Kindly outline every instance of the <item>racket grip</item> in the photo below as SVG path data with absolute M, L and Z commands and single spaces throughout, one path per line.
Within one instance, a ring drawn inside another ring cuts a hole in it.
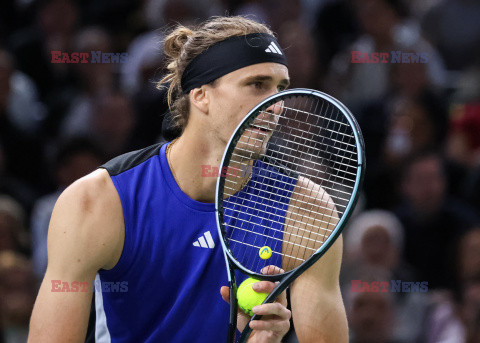
M 248 322 L 244 329 L 238 342 L 239 343 L 246 343 L 248 338 L 250 335 L 252 331 L 252 330 L 249 325 L 250 322 Z M 262 316 L 260 315 L 255 315 L 255 314 L 251 317 L 250 321 L 254 320 L 258 320 L 262 318 Z
M 234 343 L 235 341 L 235 336 L 237 329 L 237 314 L 238 308 L 236 296 L 236 285 L 234 279 L 229 282 L 230 293 L 229 291 L 230 303 L 230 310 L 229 327 L 227 343 Z

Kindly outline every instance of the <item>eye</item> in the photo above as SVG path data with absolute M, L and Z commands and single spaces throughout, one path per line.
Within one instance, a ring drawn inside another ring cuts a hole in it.
M 279 92 L 283 91 L 287 89 L 287 86 L 283 85 L 279 85 L 278 84 L 277 89 Z
M 252 85 L 257 89 L 261 89 L 263 86 L 263 82 L 261 81 L 255 81 L 250 84 Z

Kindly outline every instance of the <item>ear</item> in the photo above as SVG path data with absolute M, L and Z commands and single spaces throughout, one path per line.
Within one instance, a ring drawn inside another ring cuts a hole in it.
M 209 101 L 208 92 L 205 86 L 201 86 L 201 87 L 191 90 L 190 95 L 189 93 L 190 98 L 190 102 L 192 106 L 193 106 L 199 110 L 203 113 L 208 114 L 209 106 Z

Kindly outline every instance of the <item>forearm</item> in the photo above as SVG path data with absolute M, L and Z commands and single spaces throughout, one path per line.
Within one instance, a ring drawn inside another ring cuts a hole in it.
M 344 343 L 348 342 L 348 325 L 345 310 L 340 292 L 332 292 L 329 296 L 325 295 L 320 303 L 316 302 L 301 302 L 305 305 L 297 305 L 296 307 L 302 306 L 302 308 L 292 308 L 292 315 L 297 337 L 300 343 Z
M 43 282 L 32 313 L 30 324 L 29 336 L 28 343 L 47 342 L 51 343 L 70 342 L 84 342 L 86 334 L 92 297 L 92 293 L 89 288 L 85 293 L 80 290 L 76 292 L 53 292 L 51 280 L 46 277 Z
M 339 281 L 339 275 L 343 245 L 341 235 L 337 241 L 321 259 L 297 279 L 292 286 L 291 294 L 292 314 L 296 333 L 300 343 L 307 343 L 311 342 L 322 343 L 344 343 L 348 342 L 348 326 L 345 309 L 340 290 Z

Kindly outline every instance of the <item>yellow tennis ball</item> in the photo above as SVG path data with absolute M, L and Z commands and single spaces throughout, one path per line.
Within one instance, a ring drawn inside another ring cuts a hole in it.
M 240 285 L 237 290 L 237 295 L 238 305 L 247 315 L 253 316 L 252 308 L 258 305 L 261 305 L 268 295 L 268 293 L 259 293 L 253 290 L 252 285 L 260 280 L 253 278 L 248 278 L 243 281 Z
M 271 248 L 267 246 L 262 246 L 264 247 L 260 248 L 259 253 L 260 258 L 264 259 L 264 260 L 268 259 L 272 256 L 272 252 Z

